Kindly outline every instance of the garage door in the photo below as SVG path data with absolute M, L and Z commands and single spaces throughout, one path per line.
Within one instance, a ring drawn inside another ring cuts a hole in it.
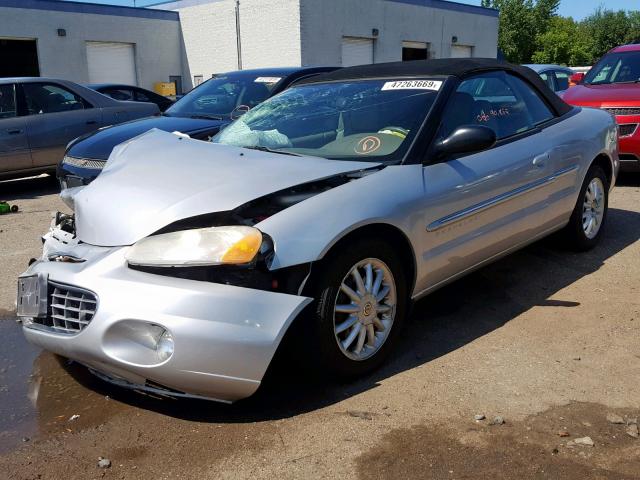
M 451 58 L 468 58 L 472 57 L 472 46 L 456 45 L 451 45 Z
M 342 44 L 342 65 L 343 67 L 358 65 L 369 64 L 373 63 L 373 39 L 350 37 L 343 37 Z
M 36 40 L 10 39 L 0 39 L 0 77 L 36 77 L 40 76 Z
M 135 64 L 134 45 L 126 43 L 104 42 L 86 42 L 89 77 L 89 83 L 120 83 L 130 85 L 137 85 L 137 80 Z

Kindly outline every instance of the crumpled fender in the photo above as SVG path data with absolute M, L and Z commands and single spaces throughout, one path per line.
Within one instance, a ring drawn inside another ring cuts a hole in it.
M 381 170 L 314 196 L 290 207 L 258 223 L 256 227 L 271 236 L 274 242 L 275 254 L 270 268 L 276 269 L 318 260 L 322 258 L 334 244 L 350 232 L 366 225 L 381 223 L 396 227 L 409 238 L 421 238 L 424 228 L 421 217 L 410 210 L 420 206 L 420 198 L 423 194 L 422 165 L 403 165 L 401 166 L 389 166 Z

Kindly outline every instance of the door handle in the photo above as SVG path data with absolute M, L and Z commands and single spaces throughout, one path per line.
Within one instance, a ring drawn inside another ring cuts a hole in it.
M 85 123 L 88 125 L 93 125 L 97 124 L 97 121 L 95 120 L 89 120 Z
M 532 164 L 537 167 L 539 168 L 543 168 L 546 164 L 546 162 L 549 158 L 549 154 L 545 153 L 537 156 L 533 159 Z
M 9 128 L 11 129 L 7 129 L 7 133 L 12 135 L 24 133 L 22 129 L 14 128 Z

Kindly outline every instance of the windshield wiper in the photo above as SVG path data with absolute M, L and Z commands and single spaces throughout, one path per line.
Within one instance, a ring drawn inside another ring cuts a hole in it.
M 220 120 L 223 120 L 223 117 L 218 115 L 198 114 L 193 114 L 195 115 L 190 115 L 190 118 L 197 119 Z
M 271 153 L 272 153 L 295 156 L 303 156 L 300 154 L 288 151 L 279 150 L 268 148 L 270 147 L 261 146 L 257 145 L 259 146 L 246 146 L 242 148 L 244 148 L 254 150 Z

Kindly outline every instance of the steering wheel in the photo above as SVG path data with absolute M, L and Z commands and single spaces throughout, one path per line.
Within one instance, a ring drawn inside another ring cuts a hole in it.
M 248 112 L 251 108 L 250 106 L 246 105 L 238 105 L 230 112 L 230 116 L 231 120 L 235 120 Z
M 409 130 L 406 129 L 401 127 L 395 126 L 386 126 L 378 131 L 377 133 L 392 135 L 394 135 L 403 139 L 405 139 L 409 133 Z

